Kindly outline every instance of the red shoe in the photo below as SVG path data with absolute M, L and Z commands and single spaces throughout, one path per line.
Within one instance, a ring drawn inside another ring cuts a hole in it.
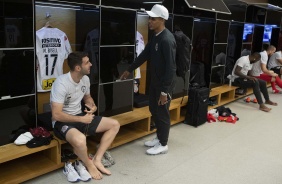
M 249 98 L 248 96 L 244 101 L 247 103 L 249 103 L 251 100 L 250 96 Z
M 258 103 L 258 102 L 256 98 L 255 98 L 251 101 L 254 103 Z
M 275 94 L 281 94 L 282 92 L 278 90 L 273 90 L 272 92 Z

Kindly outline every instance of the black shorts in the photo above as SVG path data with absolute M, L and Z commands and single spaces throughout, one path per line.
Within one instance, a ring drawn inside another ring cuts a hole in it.
M 274 73 L 278 74 L 279 76 L 281 73 L 281 68 L 282 66 L 276 66 L 276 67 L 269 69 L 275 72 Z
M 62 140 L 66 140 L 66 135 L 69 130 L 73 128 L 75 128 L 81 132 L 81 133 L 92 136 L 95 135 L 97 127 L 101 121 L 102 117 L 100 116 L 94 116 L 94 118 L 90 124 L 87 124 L 79 122 L 66 123 L 62 122 L 55 122 L 54 129 L 53 129 L 55 136 Z M 75 116 L 84 116 L 85 114 L 86 113 L 82 113 L 77 115 Z

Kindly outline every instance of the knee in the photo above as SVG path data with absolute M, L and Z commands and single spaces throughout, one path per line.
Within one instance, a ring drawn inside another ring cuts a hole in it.
M 72 142 L 72 146 L 79 148 L 82 148 L 86 146 L 86 136 L 82 134 L 83 135 L 78 135 L 74 138 Z
M 265 83 L 266 82 L 262 81 L 259 82 L 259 80 L 255 80 L 254 83 L 254 87 L 259 87 L 261 82 L 261 84 Z
M 116 120 L 112 120 L 112 129 L 114 129 L 117 133 L 119 131 L 120 127 L 120 123 Z

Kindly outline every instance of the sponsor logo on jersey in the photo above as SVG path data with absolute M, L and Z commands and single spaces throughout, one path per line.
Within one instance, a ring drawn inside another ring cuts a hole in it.
M 49 47 L 61 47 L 61 39 L 59 38 L 45 38 L 41 39 L 42 44 L 42 48 Z
M 56 78 L 49 78 L 51 79 L 46 79 L 42 80 L 42 89 L 45 90 L 50 90 L 51 89 L 54 82 Z

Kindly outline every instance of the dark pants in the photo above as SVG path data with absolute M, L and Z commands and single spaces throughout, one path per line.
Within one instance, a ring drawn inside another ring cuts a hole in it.
M 161 92 L 160 88 L 156 87 L 157 86 L 150 85 L 149 104 L 149 108 L 152 115 L 152 118 L 155 123 L 155 124 L 157 131 L 157 136 L 160 141 L 160 142 L 162 145 L 163 146 L 167 145 L 169 135 L 170 125 L 170 114 L 169 112 L 170 100 L 167 104 L 163 105 L 158 105 L 158 102 Z
M 239 86 L 241 88 L 252 88 L 253 90 L 253 92 L 258 102 L 258 104 L 263 104 L 263 99 L 262 101 L 261 92 L 263 95 L 265 100 L 267 101 L 269 100 L 269 96 L 266 85 L 266 82 L 260 79 L 255 80 L 255 81 L 243 78 L 236 78 L 233 83 L 235 86 Z

